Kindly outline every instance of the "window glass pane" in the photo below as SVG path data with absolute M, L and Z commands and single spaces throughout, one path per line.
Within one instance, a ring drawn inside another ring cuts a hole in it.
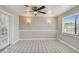
M 77 34 L 79 34 L 79 13 L 77 16 Z
M 68 16 L 70 17 L 65 17 L 63 22 L 64 28 L 63 27 L 64 32 L 72 34 L 75 34 L 75 16 Z

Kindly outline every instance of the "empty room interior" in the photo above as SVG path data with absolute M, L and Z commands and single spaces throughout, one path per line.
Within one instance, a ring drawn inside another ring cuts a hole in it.
M 0 53 L 78 53 L 79 51 L 79 5 L 0 5 Z

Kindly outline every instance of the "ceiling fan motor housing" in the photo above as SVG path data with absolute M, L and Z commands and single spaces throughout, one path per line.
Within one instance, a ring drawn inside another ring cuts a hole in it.
M 39 10 L 36 8 L 38 7 L 36 7 L 31 8 L 35 11 Z

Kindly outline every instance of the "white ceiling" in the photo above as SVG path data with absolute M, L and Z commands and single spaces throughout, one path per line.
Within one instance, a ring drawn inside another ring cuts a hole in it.
M 70 9 L 76 6 L 70 5 L 44 5 L 47 7 L 41 11 L 45 11 L 47 13 L 45 14 L 38 13 L 37 17 L 38 16 L 45 16 L 43 15 L 48 16 L 57 16 L 63 13 L 64 12 L 65 12 Z M 21 16 L 33 16 L 33 13 L 31 12 L 26 12 L 24 11 L 28 10 L 29 7 L 25 7 L 24 5 L 7 5 L 5 6 L 13 10 L 18 14 Z M 42 5 L 31 5 L 31 7 L 35 6 L 40 7 Z

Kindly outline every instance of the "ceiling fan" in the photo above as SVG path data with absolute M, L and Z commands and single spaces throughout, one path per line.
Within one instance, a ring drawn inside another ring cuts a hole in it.
M 32 7 L 32 11 L 25 11 L 28 12 L 33 12 L 36 17 L 37 13 L 47 14 L 45 13 L 47 12 L 40 11 L 45 8 L 47 7 L 43 6 L 42 6 L 38 8 L 39 7 L 36 6 Z M 29 7 L 28 5 L 24 5 L 24 6 Z

